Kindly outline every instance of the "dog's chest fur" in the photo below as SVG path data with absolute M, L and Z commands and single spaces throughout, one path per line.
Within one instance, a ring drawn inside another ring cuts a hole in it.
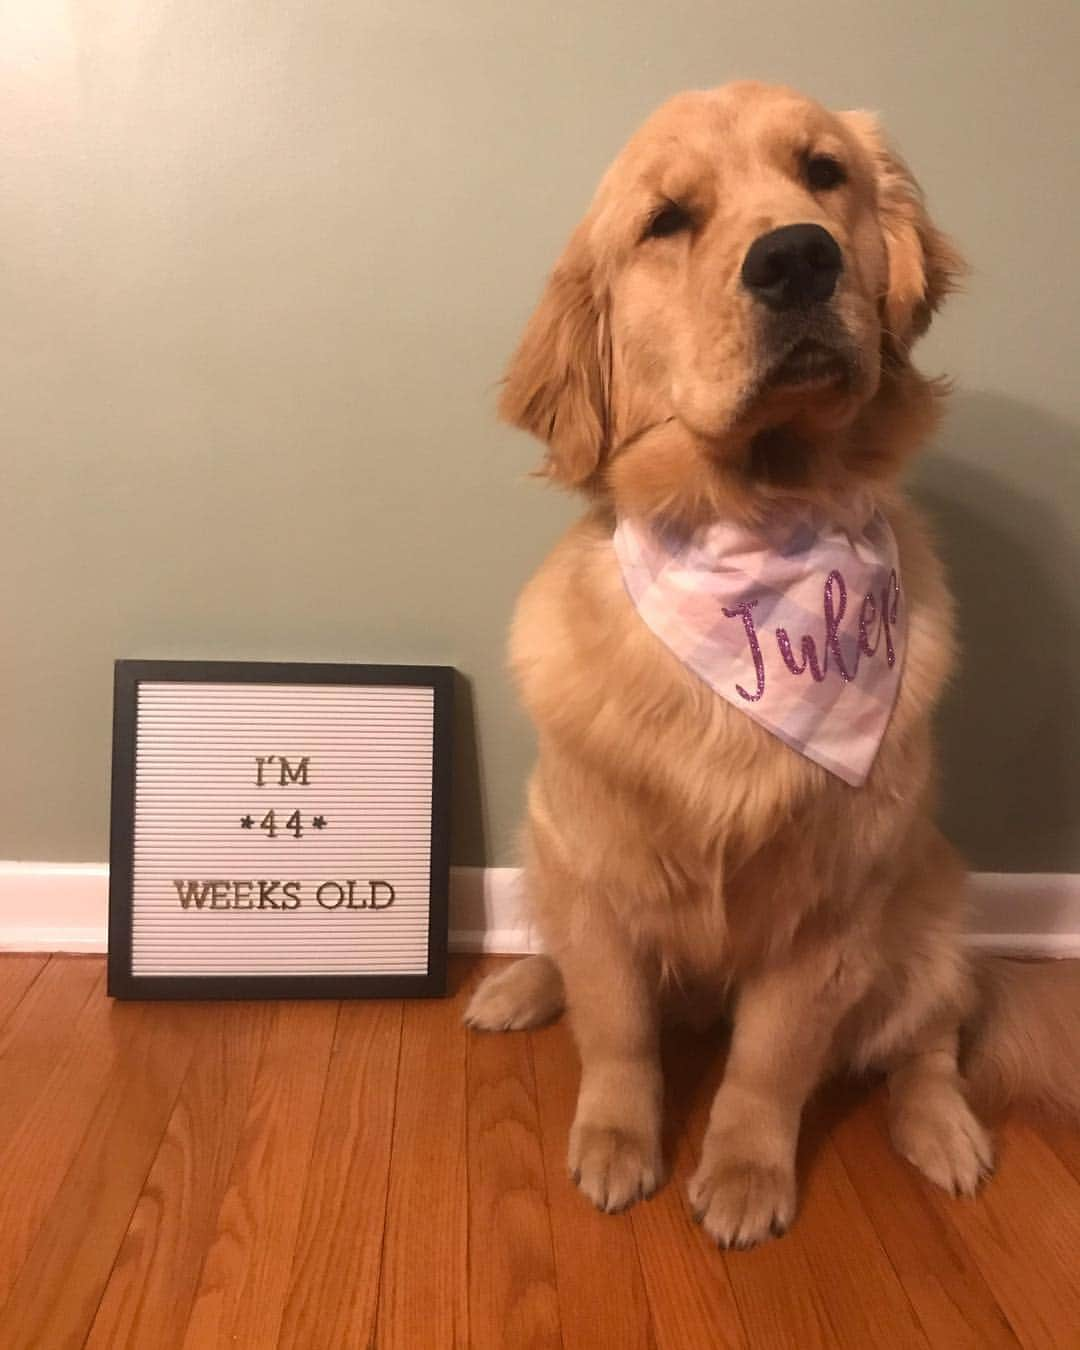
M 539 730 L 541 755 L 530 793 L 530 823 L 536 844 L 558 857 L 582 904 L 606 903 L 616 908 L 636 939 L 676 970 L 731 968 L 758 960 L 791 941 L 810 914 L 820 923 L 840 922 L 866 888 L 886 888 L 931 787 L 932 765 L 929 719 L 953 660 L 951 603 L 940 568 L 919 521 L 908 504 L 895 500 L 886 508 L 898 539 L 908 616 L 908 645 L 899 697 L 871 774 L 863 788 L 852 789 L 769 734 L 689 673 L 643 624 L 626 595 L 611 545 L 609 519 L 597 513 L 572 529 L 525 589 L 516 614 L 510 653 L 525 703 Z

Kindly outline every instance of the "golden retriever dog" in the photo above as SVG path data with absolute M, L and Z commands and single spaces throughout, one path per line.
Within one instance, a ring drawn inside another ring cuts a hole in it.
M 614 1212 L 651 1193 L 662 1179 L 659 1023 L 674 997 L 715 1000 L 731 1018 L 729 1053 L 689 1192 L 691 1210 L 717 1244 L 744 1247 L 785 1231 L 796 1211 L 796 1145 L 804 1103 L 829 1073 L 880 1069 L 888 1076 L 891 1136 L 898 1150 L 938 1186 L 970 1196 L 993 1168 L 992 1141 L 972 1106 L 1025 1091 L 1077 1111 L 1080 984 L 1069 965 L 1022 965 L 974 957 L 965 944 L 964 868 L 933 822 L 935 765 L 931 716 L 954 663 L 952 599 L 925 527 L 897 483 L 905 463 L 933 429 L 943 388 L 914 369 L 910 350 L 962 272 L 957 251 L 929 219 L 920 189 L 866 112 L 833 113 L 787 89 L 744 83 L 677 96 L 652 116 L 617 157 L 557 266 L 508 370 L 500 413 L 546 443 L 546 475 L 585 494 L 588 508 L 523 591 L 512 630 L 511 664 L 540 741 L 525 830 L 526 898 L 546 950 L 484 980 L 466 1012 L 471 1026 L 494 1031 L 534 1026 L 567 1009 L 581 1058 L 581 1083 L 569 1144 L 570 1174 L 594 1205 Z M 865 782 L 855 787 L 788 745 L 690 671 L 641 619 L 625 587 L 612 540 L 619 521 L 691 537 L 721 521 L 760 531 L 795 502 L 844 527 L 872 508 L 889 522 L 898 548 L 907 618 L 906 657 L 888 724 Z

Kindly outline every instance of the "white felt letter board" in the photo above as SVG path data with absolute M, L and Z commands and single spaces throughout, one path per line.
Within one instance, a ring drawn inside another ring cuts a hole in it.
M 115 688 L 109 987 L 115 997 L 336 997 L 444 993 L 445 983 L 451 670 L 447 668 L 121 661 L 117 663 Z

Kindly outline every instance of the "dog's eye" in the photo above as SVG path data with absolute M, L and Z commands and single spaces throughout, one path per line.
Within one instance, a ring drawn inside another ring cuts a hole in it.
M 644 233 L 644 238 L 665 238 L 691 227 L 691 218 L 686 209 L 673 202 L 667 202 L 651 216 Z
M 815 191 L 826 191 L 836 188 L 847 181 L 847 174 L 842 164 L 831 155 L 821 154 L 814 154 L 807 157 L 805 164 L 805 177 L 810 188 Z

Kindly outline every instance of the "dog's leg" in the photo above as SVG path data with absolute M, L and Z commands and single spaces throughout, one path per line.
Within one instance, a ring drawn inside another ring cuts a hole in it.
M 971 1196 L 993 1169 L 993 1149 L 989 1135 L 973 1113 L 964 1096 L 957 1064 L 958 1030 L 953 1026 L 925 1031 L 891 1070 L 888 1078 L 890 1099 L 889 1110 L 890 1135 L 896 1149 L 932 1182 L 953 1194 Z
M 724 1078 L 713 1103 L 699 1166 L 688 1187 L 691 1206 L 711 1238 L 722 1246 L 749 1247 L 786 1230 L 794 1216 L 796 1201 L 795 1159 L 802 1108 L 823 1074 L 840 1020 L 865 990 L 869 975 L 861 962 L 847 960 L 842 950 L 806 953 L 787 964 L 746 980 L 738 991 L 730 1052 Z
M 575 1117 L 570 1134 L 568 1164 L 571 1175 L 588 1198 L 600 1209 L 614 1213 L 653 1192 L 662 1179 L 661 1133 L 662 1087 L 655 985 L 611 916 L 591 915 L 589 940 L 560 955 L 559 960 L 566 988 L 568 1014 L 581 1059 L 581 1079 Z
M 564 1009 L 564 992 L 562 978 L 557 967 L 549 956 L 535 955 L 520 960 L 486 977 L 474 992 L 465 1014 L 465 1023 L 478 1030 L 501 1031 L 525 1029 L 539 1026 L 555 1019 Z

